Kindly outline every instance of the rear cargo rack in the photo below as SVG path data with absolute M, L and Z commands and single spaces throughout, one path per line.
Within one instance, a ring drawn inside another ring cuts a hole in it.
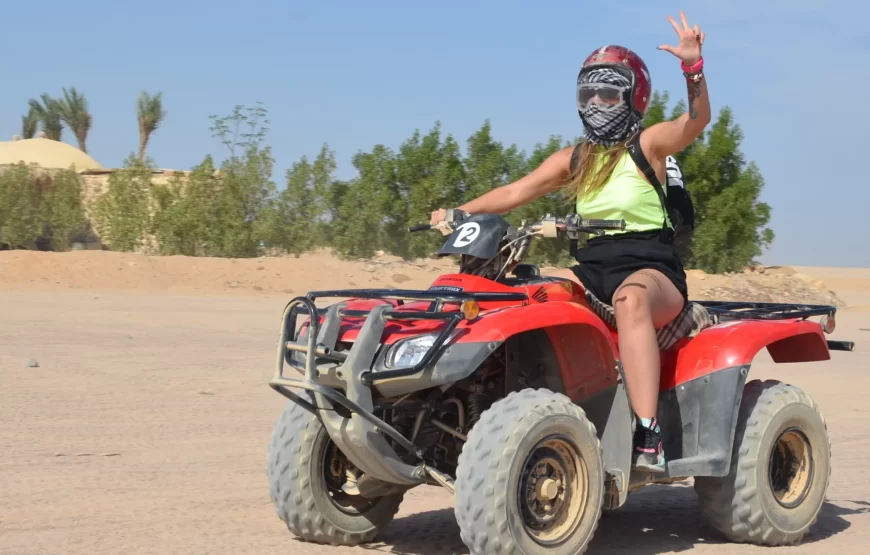
M 835 316 L 837 309 L 832 305 L 821 305 L 790 303 L 755 302 L 733 301 L 720 301 L 704 300 L 693 302 L 706 308 L 711 315 L 721 321 L 728 320 L 759 319 L 763 320 L 804 319 L 814 316 Z
M 832 323 L 838 309 L 832 305 L 789 303 L 729 301 L 720 301 L 704 300 L 693 302 L 704 307 L 716 323 L 725 321 L 744 320 L 772 320 L 805 319 L 815 316 L 823 316 L 823 328 L 827 327 L 824 320 L 830 319 Z M 854 342 L 849 341 L 827 340 L 829 350 L 848 351 L 854 351 Z

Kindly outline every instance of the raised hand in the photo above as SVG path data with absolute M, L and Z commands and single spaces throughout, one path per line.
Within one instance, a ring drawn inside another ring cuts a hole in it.
M 679 13 L 682 25 L 678 24 L 673 17 L 668 16 L 668 19 L 675 30 L 679 40 L 678 46 L 672 46 L 665 44 L 660 45 L 657 49 L 669 52 L 683 61 L 687 66 L 691 66 L 698 62 L 701 58 L 701 47 L 706 36 L 697 24 L 691 28 L 684 13 L 681 9 Z

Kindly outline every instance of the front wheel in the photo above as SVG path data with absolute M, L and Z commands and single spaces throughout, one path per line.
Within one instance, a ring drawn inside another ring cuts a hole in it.
M 349 495 L 340 487 L 345 483 L 348 469 L 353 470 L 346 458 L 331 440 L 325 428 L 317 417 L 293 402 L 289 401 L 274 430 L 269 447 L 267 470 L 270 484 L 270 495 L 279 517 L 284 521 L 291 532 L 302 540 L 323 544 L 352 546 L 371 541 L 382 528 L 393 519 L 403 498 L 403 493 L 368 500 L 359 495 Z
M 463 541 L 473 555 L 501 555 L 529 553 L 552 555 L 575 555 L 585 552 L 600 519 L 604 490 L 604 471 L 600 444 L 594 426 L 586 417 L 582 409 L 565 396 L 542 389 L 526 389 L 507 396 L 491 406 L 472 429 L 460 456 L 457 472 L 455 513 Z
M 763 382 L 756 379 L 745 386 L 734 439 L 730 473 L 722 478 L 698 477 L 694 482 L 700 505 L 707 520 L 728 539 L 735 542 L 775 546 L 796 544 L 800 542 L 817 519 L 826 495 L 831 473 L 830 443 L 824 418 L 813 401 L 799 388 L 772 380 Z

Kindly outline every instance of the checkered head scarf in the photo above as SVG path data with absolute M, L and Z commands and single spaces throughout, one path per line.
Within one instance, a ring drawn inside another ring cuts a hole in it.
M 630 137 L 640 128 L 641 118 L 633 111 L 628 103 L 624 103 L 615 110 L 604 112 L 596 103 L 590 103 L 586 111 L 579 114 L 584 124 L 584 137 L 589 142 L 609 147 L 623 142 Z M 589 83 L 604 83 L 626 87 L 630 87 L 631 81 L 626 75 L 612 68 L 602 67 L 583 72 L 578 79 L 578 85 Z

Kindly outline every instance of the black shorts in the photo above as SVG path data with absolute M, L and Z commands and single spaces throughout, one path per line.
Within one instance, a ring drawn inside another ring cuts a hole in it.
M 668 278 L 688 302 L 688 293 L 686 276 L 681 258 L 673 242 L 663 238 L 660 231 L 631 233 L 619 236 L 596 237 L 588 240 L 586 245 L 577 250 L 576 258 L 580 265 L 571 268 L 584 287 L 604 303 L 611 305 L 614 293 L 628 276 L 640 270 L 646 269 L 657 270 Z

